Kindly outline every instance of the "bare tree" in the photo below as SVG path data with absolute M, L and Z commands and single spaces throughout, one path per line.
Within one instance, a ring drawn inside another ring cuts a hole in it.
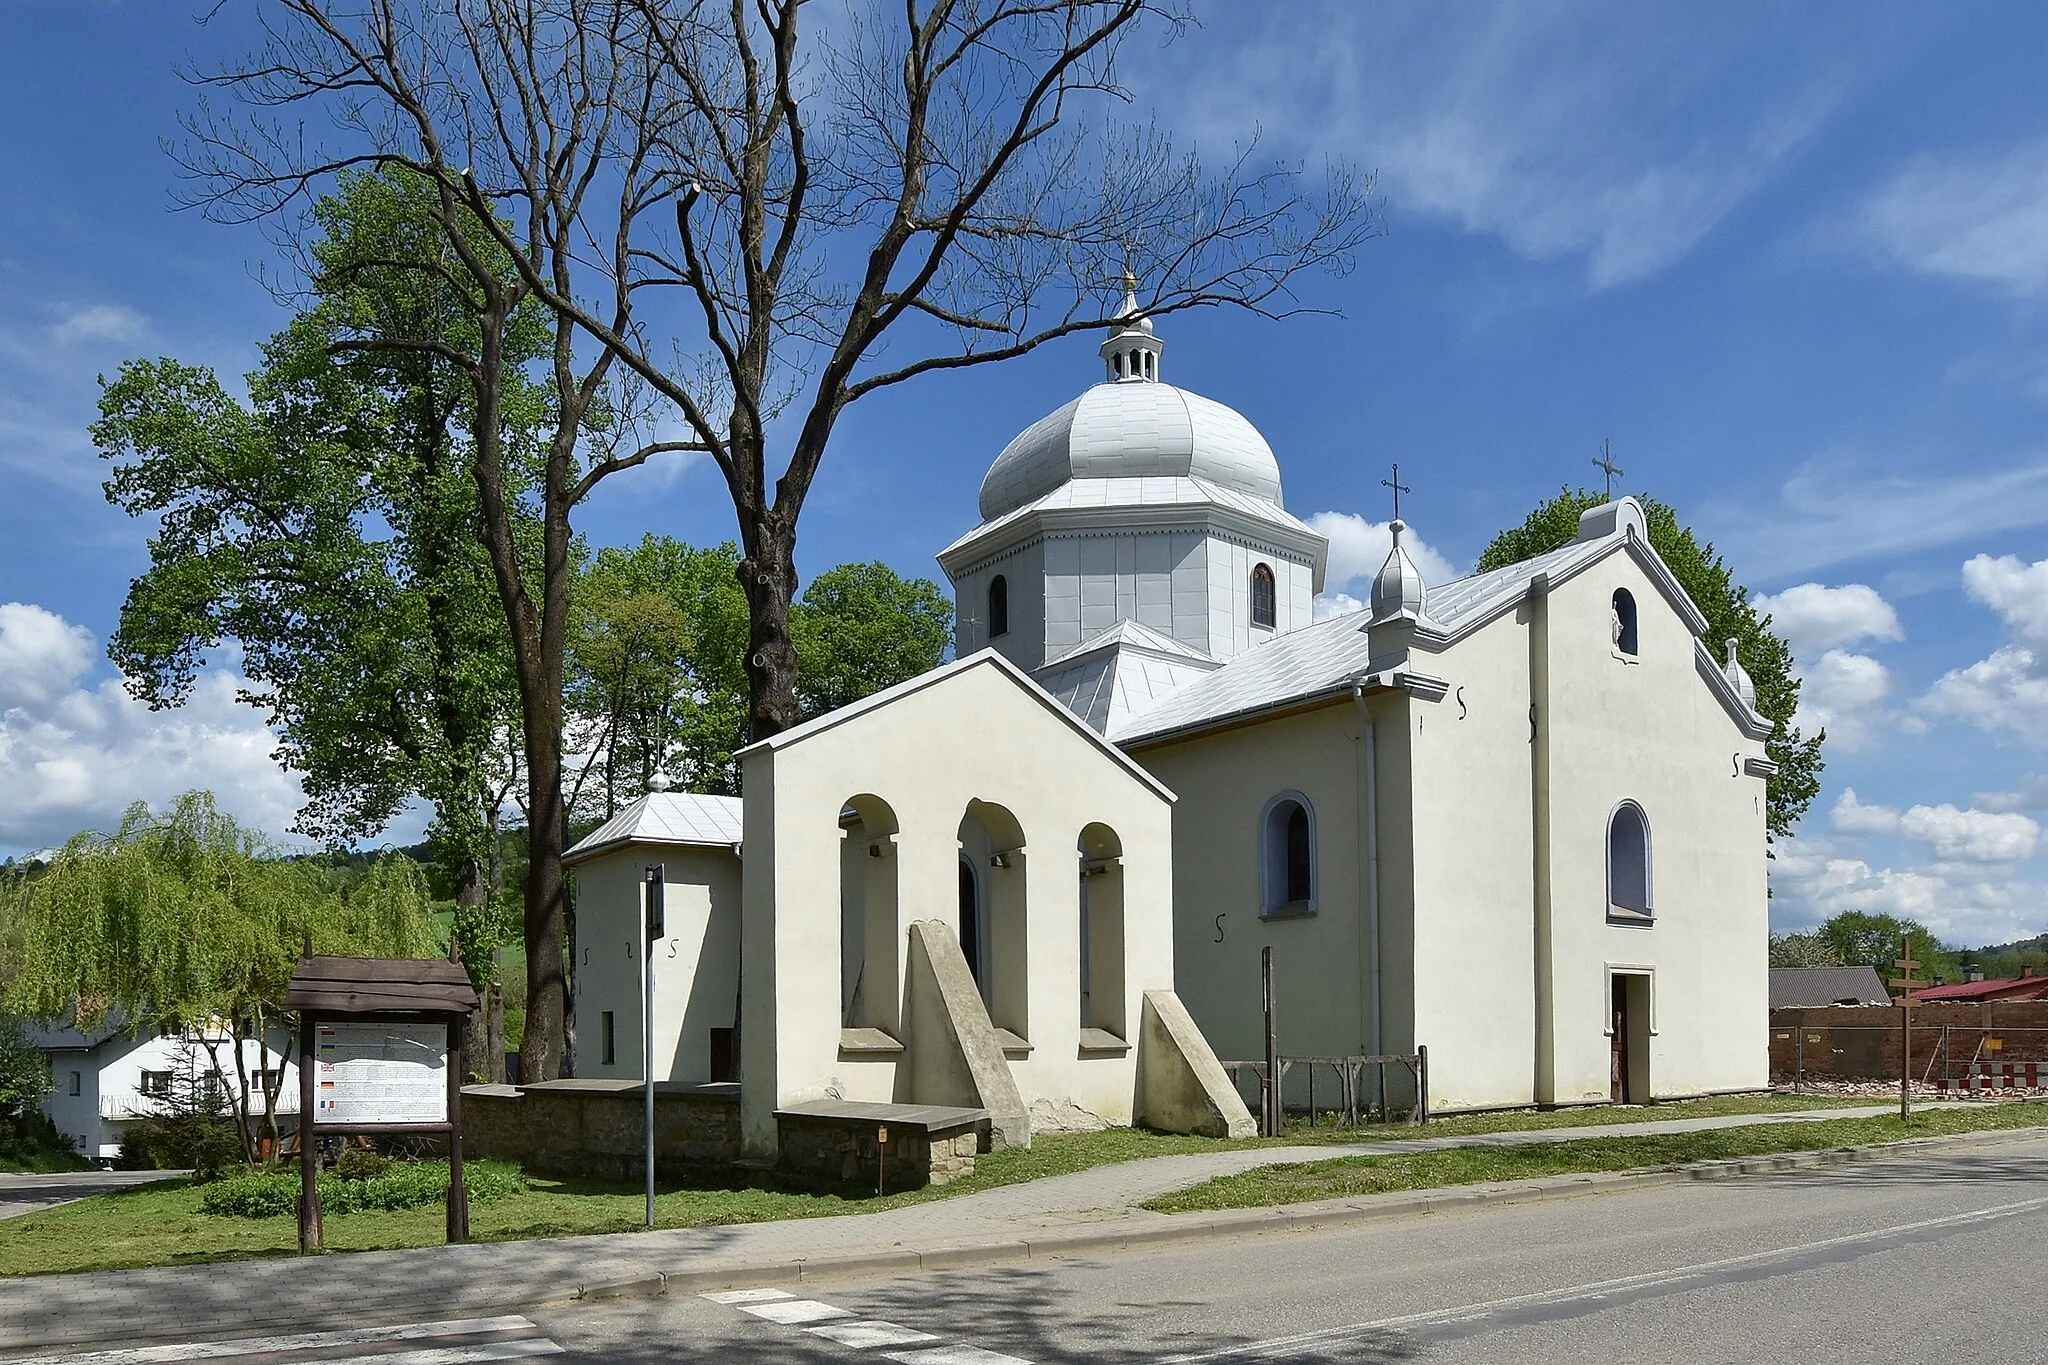
M 482 324 L 483 354 L 461 357 L 479 386 L 477 460 L 487 536 L 515 642 L 524 708 L 533 855 L 527 906 L 530 1024 L 521 1066 L 548 1075 L 561 1014 L 562 671 L 571 510 L 603 479 L 667 450 L 704 451 L 721 471 L 736 514 L 751 624 L 747 665 L 752 733 L 769 736 L 800 719 L 789 620 L 798 519 L 837 422 L 851 403 L 925 373 L 998 361 L 1114 320 L 1228 303 L 1274 317 L 1302 307 L 1288 286 L 1304 269 L 1342 269 L 1373 228 L 1366 181 L 1337 166 L 1312 188 L 1299 169 L 1259 159 L 1254 137 L 1214 173 L 1149 122 L 1114 118 L 1133 103 L 1116 72 L 1123 43 L 1149 28 L 1169 37 L 1189 20 L 1175 0 L 907 0 L 836 8 L 783 0 L 267 0 L 264 50 L 204 80 L 238 98 L 241 116 L 189 118 L 185 159 L 209 213 L 233 219 L 283 214 L 348 165 L 401 164 L 439 185 L 442 221 Z M 540 563 L 522 564 L 512 533 L 489 389 L 507 316 L 537 298 L 556 320 L 554 440 L 547 454 Z M 463 242 L 476 223 L 488 224 L 516 270 L 509 280 Z M 327 118 L 331 136 L 308 135 L 307 116 Z

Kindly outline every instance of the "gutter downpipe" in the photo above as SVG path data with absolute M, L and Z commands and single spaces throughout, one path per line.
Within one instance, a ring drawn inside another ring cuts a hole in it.
M 1366 1049 L 1375 1056 L 1383 1051 L 1383 1001 L 1376 787 L 1376 733 L 1361 683 L 1353 683 L 1352 701 L 1360 722 L 1360 742 L 1363 752 L 1359 767 L 1359 848 L 1363 854 L 1360 871 L 1363 883 L 1366 929 L 1361 945 L 1367 959 L 1364 974 L 1369 982 L 1370 1002 L 1363 1021 L 1367 1032 Z M 1385 1113 L 1385 1068 L 1375 1063 L 1375 1091 L 1379 1108 Z

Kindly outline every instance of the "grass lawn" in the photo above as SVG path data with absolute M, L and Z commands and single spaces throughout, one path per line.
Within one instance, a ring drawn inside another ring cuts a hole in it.
M 1750 1096 L 1664 1104 L 1637 1108 L 1484 1114 L 1435 1121 L 1422 1130 L 1399 1124 L 1353 1129 L 1300 1125 L 1281 1138 L 1237 1142 L 1118 1129 L 1090 1134 L 1041 1136 L 1029 1149 L 995 1152 L 978 1160 L 974 1174 L 952 1184 L 880 1198 L 819 1195 L 772 1189 L 669 1188 L 657 1194 L 657 1225 L 676 1228 L 879 1211 L 1134 1159 L 1278 1144 L 1435 1136 L 1810 1108 L 1835 1103 L 1809 1097 Z M 0 1224 L 0 1274 L 51 1273 L 290 1254 L 296 1251 L 296 1224 L 289 1216 L 255 1220 L 203 1214 L 200 1189 L 181 1180 L 102 1195 Z M 505 1199 L 472 1205 L 472 1233 L 478 1241 L 640 1230 L 645 1211 L 639 1184 L 532 1177 L 529 1190 Z M 332 1215 L 325 1220 L 327 1246 L 335 1250 L 366 1250 L 439 1244 L 445 1215 L 436 1205 L 413 1210 Z
M 1215 1180 L 1148 1202 L 1145 1208 L 1165 1212 L 1261 1207 L 1388 1192 L 1576 1173 L 1607 1172 L 1691 1162 L 1813 1150 L 1975 1131 L 2048 1126 L 2048 1104 L 2008 1104 L 1923 1112 L 1904 1122 L 1895 1115 L 1786 1124 L 1764 1124 L 1687 1133 L 1586 1139 L 1556 1143 L 1458 1149 L 1401 1155 L 1353 1157 L 1266 1167 Z

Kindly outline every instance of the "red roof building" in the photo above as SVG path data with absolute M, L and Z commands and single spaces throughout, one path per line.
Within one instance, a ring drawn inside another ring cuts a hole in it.
M 2031 967 L 2022 969 L 2021 977 L 2011 979 L 1973 980 L 1927 988 L 1913 993 L 1913 1003 L 2048 1000 L 2048 977 L 2037 976 Z

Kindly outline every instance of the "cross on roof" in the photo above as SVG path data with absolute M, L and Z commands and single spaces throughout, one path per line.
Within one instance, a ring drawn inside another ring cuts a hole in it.
M 1400 498 L 1402 493 L 1414 491 L 1400 482 L 1398 462 L 1392 466 L 1392 478 L 1381 481 L 1382 486 L 1390 488 L 1393 493 L 1393 520 L 1400 520 Z
M 1612 499 L 1612 483 L 1615 477 L 1625 476 L 1625 471 L 1613 463 L 1611 453 L 1611 441 L 1603 439 L 1602 456 L 1592 461 L 1595 466 L 1603 471 L 1606 477 L 1606 496 L 1610 502 Z

